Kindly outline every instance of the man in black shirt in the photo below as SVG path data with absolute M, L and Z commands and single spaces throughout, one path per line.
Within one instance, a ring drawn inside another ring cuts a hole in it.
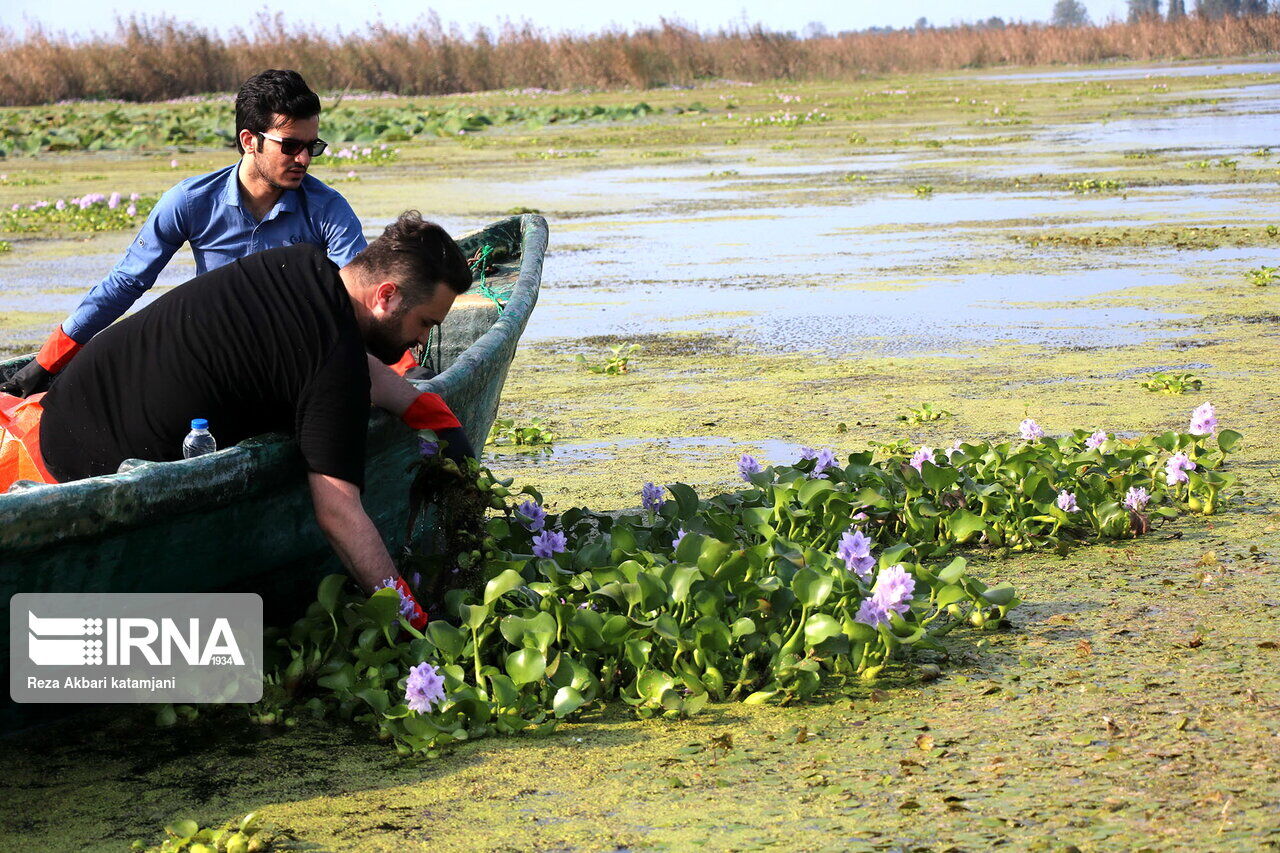
M 460 249 L 443 230 L 409 210 L 341 270 L 317 247 L 303 244 L 256 253 L 198 277 L 95 336 L 59 376 L 43 399 L 38 444 L 47 470 L 59 482 L 113 472 L 126 457 L 162 461 L 181 459 L 182 442 L 192 418 L 207 418 L 220 447 L 265 432 L 295 434 L 306 463 L 317 521 L 345 566 L 369 592 L 389 578 L 407 593 L 377 530 L 361 505 L 368 410 L 371 403 L 403 417 L 411 426 L 458 426 L 437 395 L 423 394 L 388 368 L 443 321 L 456 296 L 469 288 L 472 276 Z

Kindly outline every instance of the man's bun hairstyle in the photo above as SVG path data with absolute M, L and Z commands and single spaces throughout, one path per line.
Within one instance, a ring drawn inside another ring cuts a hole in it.
M 351 261 L 351 266 L 373 281 L 392 280 L 398 284 L 408 305 L 415 305 L 432 297 L 437 285 L 442 282 L 457 294 L 465 293 L 472 285 L 472 273 L 463 253 L 454 240 L 439 225 L 424 220 L 418 211 L 410 210 L 403 213 Z
M 302 77 L 294 70 L 265 70 L 249 79 L 239 88 L 235 103 L 236 116 L 235 139 L 237 150 L 243 154 L 244 149 L 239 137 L 240 130 L 247 129 L 256 134 L 268 131 L 273 126 L 275 114 L 279 114 L 291 119 L 306 119 L 320 114 L 321 108 L 319 96 L 309 88 Z

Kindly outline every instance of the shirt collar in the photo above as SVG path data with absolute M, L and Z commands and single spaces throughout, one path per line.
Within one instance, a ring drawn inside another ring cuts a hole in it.
M 241 187 L 238 179 L 239 167 L 239 161 L 230 170 L 223 195 L 226 205 L 242 208 L 241 199 Z M 281 197 L 269 212 L 263 221 L 270 220 L 283 213 L 290 213 L 298 211 L 297 190 L 285 190 Z

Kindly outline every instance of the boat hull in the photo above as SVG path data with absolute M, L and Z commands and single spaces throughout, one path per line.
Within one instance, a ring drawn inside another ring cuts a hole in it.
M 131 470 L 55 486 L 32 486 L 0 496 L 0 591 L 4 601 L 21 592 L 157 592 L 256 591 L 268 598 L 311 598 L 318 578 L 341 568 L 316 524 L 303 463 L 295 441 L 279 435 L 255 438 L 218 453 L 183 462 L 142 462 Z M 468 255 L 485 242 L 495 247 L 495 256 L 519 277 L 502 311 L 495 303 L 475 298 L 467 309 L 451 312 L 442 332 L 441 374 L 417 385 L 440 394 L 458 415 L 473 445 L 481 448 L 496 415 L 500 395 L 521 334 L 537 299 L 547 235 L 545 219 L 527 215 L 507 219 L 458 240 Z M 406 546 L 408 470 L 418 453 L 411 431 L 396 418 L 374 409 L 368 428 L 366 484 L 362 502 L 394 556 Z M 7 375 L 28 359 L 0 363 L 0 375 Z M 9 631 L 0 634 L 7 671 Z M 420 526 L 414 538 L 431 533 Z

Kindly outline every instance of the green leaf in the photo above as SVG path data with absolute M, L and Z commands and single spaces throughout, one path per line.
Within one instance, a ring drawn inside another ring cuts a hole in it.
M 968 595 L 962 586 L 951 584 L 942 588 L 937 597 L 936 604 L 940 609 L 954 603 L 968 599 Z
M 704 543 L 709 540 L 700 534 L 690 532 L 683 537 L 675 553 L 676 561 L 683 563 L 695 563 L 701 554 Z
M 471 604 L 469 605 L 462 605 L 461 610 L 463 621 L 474 631 L 478 631 L 492 614 L 492 607 L 486 606 Z
M 672 572 L 670 582 L 670 600 L 674 603 L 682 603 L 687 597 L 691 584 L 701 576 L 700 569 L 693 567 L 681 567 Z
M 674 642 L 680 638 L 680 626 L 670 614 L 662 614 L 657 619 L 654 625 L 654 631 L 659 635 Z
M 921 474 L 927 486 L 935 492 L 943 492 L 952 488 L 959 479 L 960 472 L 953 468 L 942 468 L 929 461 L 925 461 L 922 467 Z
M 982 518 L 961 508 L 951 514 L 948 520 L 948 528 L 955 539 L 959 544 L 965 542 L 974 535 L 985 531 L 986 523 Z
M 515 652 L 507 656 L 505 660 L 505 668 L 514 683 L 518 686 L 538 681 L 544 676 L 546 667 L 544 655 L 536 649 L 525 648 Z
M 317 594 L 317 599 L 326 612 L 332 614 L 337 608 L 340 593 L 347 580 L 347 575 L 333 574 L 325 577 L 320 583 Z
M 697 567 L 704 573 L 710 575 L 714 574 L 733 550 L 730 544 L 713 539 L 705 539 L 697 559 Z
M 447 661 L 455 660 L 461 655 L 466 644 L 466 637 L 459 629 L 454 626 L 442 621 L 435 620 L 429 623 L 426 632 L 429 639 L 441 652 Z
M 693 518 L 699 509 L 700 502 L 694 489 L 683 483 L 675 483 L 667 486 L 668 490 L 674 495 L 679 509 L 679 518 L 685 520 Z
M 400 594 L 396 589 L 384 588 L 378 590 L 361 605 L 360 614 L 374 622 L 377 626 L 385 631 L 398 620 L 400 609 Z
M 982 597 L 991 603 L 997 605 L 1002 605 L 1007 604 L 1015 597 L 1015 590 L 1013 586 L 1007 583 L 1003 583 L 990 587 L 981 593 Z
M 939 581 L 945 584 L 956 584 L 964 575 L 967 568 L 967 561 L 962 557 L 956 557 L 944 568 L 937 575 Z
M 506 569 L 486 584 L 484 596 L 484 602 L 487 606 L 506 593 L 524 584 L 524 578 L 517 572 L 511 569 Z
M 557 718 L 564 718 L 582 706 L 586 701 L 580 692 L 572 686 L 566 686 L 559 689 L 556 693 L 553 700 L 553 709 Z
M 816 497 L 826 492 L 832 491 L 835 487 L 831 481 L 826 479 L 815 479 L 806 481 L 800 488 L 797 496 L 798 502 L 805 506 L 809 507 Z
M 855 620 L 847 620 L 843 625 L 844 632 L 853 642 L 866 643 L 874 642 L 879 639 L 879 634 L 877 630 L 871 626 Z
M 830 615 L 823 613 L 816 613 L 809 616 L 804 627 L 806 645 L 815 646 L 832 636 L 843 635 L 843 630 L 839 622 Z
M 196 835 L 199 831 L 199 826 L 194 820 L 184 819 L 165 826 L 165 831 L 179 839 L 188 839 Z
M 797 571 L 791 582 L 791 588 L 800 602 L 811 608 L 820 606 L 825 601 L 832 591 L 833 583 L 832 577 L 818 572 L 810 568 L 806 567 Z
M 1228 429 L 1223 429 L 1218 433 L 1217 440 L 1219 448 L 1224 454 L 1231 452 L 1243 436 L 1239 432 Z

